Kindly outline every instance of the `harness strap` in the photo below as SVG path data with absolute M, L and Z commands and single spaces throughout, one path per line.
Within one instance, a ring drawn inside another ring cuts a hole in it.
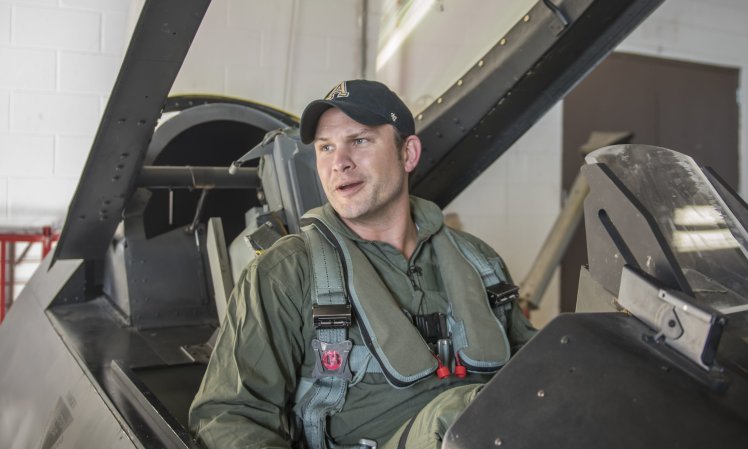
M 494 287 L 504 283 L 508 281 L 508 277 L 499 262 L 490 260 L 474 246 L 474 244 L 459 234 L 446 228 L 449 238 L 468 261 L 480 274 L 484 287 L 489 291 Z M 459 323 L 451 322 L 453 334 L 453 342 L 457 348 L 468 345 L 464 327 Z M 512 307 L 512 302 L 507 302 L 497 307 L 492 307 L 492 311 L 505 329 L 508 325 L 508 314 Z
M 314 223 L 302 228 L 303 234 L 308 246 L 313 274 L 312 297 L 314 304 L 327 305 L 339 305 L 348 304 L 346 292 L 346 286 L 340 259 L 332 243 L 325 243 L 326 238 L 322 232 L 316 232 L 311 228 L 318 228 Z
M 348 382 L 338 377 L 327 376 L 316 379 L 307 393 L 308 401 L 303 406 L 301 411 L 306 441 L 310 448 L 316 448 L 320 449 L 329 447 L 325 430 L 326 426 L 327 416 L 333 410 L 338 411 L 343 407 Z
M 356 378 L 351 382 L 350 370 L 347 376 L 316 369 L 312 378 L 301 378 L 297 387 L 295 412 L 302 419 L 306 442 L 310 449 L 337 449 L 368 448 L 365 444 L 343 447 L 328 438 L 326 431 L 328 417 L 340 411 L 344 404 L 348 387 L 360 381 L 364 374 L 370 372 L 384 373 L 381 363 L 366 346 L 358 345 L 352 346 L 347 336 L 348 330 L 338 318 L 337 312 L 341 306 L 350 306 L 352 301 L 359 308 L 355 291 L 349 292 L 349 277 L 358 275 L 348 272 L 350 261 L 346 250 L 331 232 L 324 223 L 313 218 L 302 221 L 302 234 L 307 246 L 313 280 L 311 291 L 313 303 L 318 308 L 335 308 L 335 312 L 319 314 L 324 318 L 318 323 L 315 315 L 317 346 L 321 343 L 332 345 L 349 344 L 344 364 L 356 373 Z M 448 230 L 446 234 L 452 243 L 479 275 L 484 287 L 495 286 L 506 279 L 500 263 L 488 260 L 472 243 L 459 234 Z M 463 323 L 453 323 L 451 327 L 458 342 L 464 341 L 462 345 L 458 343 L 455 348 L 467 346 L 468 340 Z M 476 361 L 475 366 L 481 368 L 481 362 Z
M 364 345 L 354 345 L 350 355 L 349 363 L 352 371 L 357 373 L 363 371 L 367 373 L 382 373 L 382 369 L 379 363 L 372 355 L 370 350 Z
M 501 267 L 497 264 L 492 264 L 472 243 L 456 232 L 452 232 L 450 228 L 445 228 L 446 233 L 458 249 L 468 261 L 478 272 L 485 287 L 496 285 L 507 278 Z
M 299 384 L 306 391 L 298 404 L 300 414 L 302 418 L 305 437 L 310 449 L 324 449 L 338 447 L 328 440 L 326 433 L 327 416 L 340 411 L 344 405 L 349 379 L 343 376 L 326 375 L 322 373 L 311 384 L 307 381 Z M 302 227 L 302 233 L 307 245 L 313 274 L 312 293 L 313 304 L 320 306 L 347 305 L 346 284 L 340 260 L 331 242 L 325 242 L 326 238 L 321 230 L 317 233 L 313 228 L 317 226 L 313 223 Z M 328 327 L 323 324 L 317 327 L 316 331 L 318 340 L 332 345 L 347 342 L 347 327 Z M 297 397 L 304 392 L 297 390 Z

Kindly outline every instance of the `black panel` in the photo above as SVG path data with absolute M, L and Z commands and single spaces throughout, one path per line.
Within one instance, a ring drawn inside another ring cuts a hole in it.
M 651 331 L 631 316 L 611 313 L 563 315 L 553 321 L 510 361 L 484 388 L 446 435 L 444 449 L 509 447 L 513 449 L 530 448 L 684 448 L 748 448 L 748 383 L 744 372 L 728 370 L 722 375 L 710 375 L 660 344 L 644 342 L 643 335 L 651 335 Z M 713 387 L 726 378 L 728 383 L 725 392 Z
M 201 446 L 193 441 L 187 430 L 187 419 L 188 407 L 197 391 L 205 366 L 193 363 L 180 347 L 205 343 L 215 330 L 214 326 L 202 325 L 165 328 L 140 331 L 127 325 L 119 314 L 104 296 L 85 303 L 53 306 L 47 313 L 55 329 L 75 356 L 107 395 L 134 434 L 135 439 L 145 448 L 184 447 L 194 448 Z M 106 447 L 107 442 L 102 442 L 102 447 Z
M 84 258 L 103 259 L 108 244 L 121 217 L 122 210 L 134 184 L 134 177 L 139 169 L 163 105 L 209 4 L 210 0 L 158 0 L 145 3 L 111 95 L 74 197 L 71 203 L 61 237 L 55 252 L 55 258 L 66 259 Z

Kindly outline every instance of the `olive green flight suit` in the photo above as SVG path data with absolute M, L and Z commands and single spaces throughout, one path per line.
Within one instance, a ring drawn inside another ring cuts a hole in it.
M 309 377 L 315 364 L 310 342 L 316 337 L 311 315 L 311 273 L 305 245 L 299 236 L 289 236 L 281 240 L 251 263 L 241 276 L 230 299 L 225 319 L 203 382 L 190 410 L 190 428 L 208 448 L 294 448 L 303 436 L 292 410 L 299 377 Z M 382 374 L 368 373 L 349 385 L 345 404 L 341 412 L 330 417 L 327 432 L 337 444 L 354 445 L 362 438 L 374 439 L 383 447 L 396 443 L 404 426 L 438 395 L 459 386 L 485 383 L 491 376 L 470 373 L 467 377 L 439 379 L 434 375 L 407 388 L 397 389 L 389 385 Z M 411 197 L 411 212 L 418 227 L 418 245 L 410 260 L 389 244 L 362 240 L 340 221 L 329 204 L 322 209 L 328 223 L 332 223 L 335 231 L 356 242 L 399 304 L 411 314 L 447 313 L 448 304 L 438 265 L 450 262 L 437 260 L 428 239 L 444 226 L 442 213 L 434 203 Z M 514 352 L 535 333 L 516 305 L 509 316 L 508 336 Z M 435 425 L 447 428 L 464 402 L 474 396 L 477 387 L 466 387 L 447 394 L 453 399 L 445 410 L 433 412 L 442 417 Z M 487 258 L 500 260 L 498 255 L 481 240 L 464 234 Z M 407 447 L 416 447 L 417 434 L 426 423 L 422 415 L 414 421 Z M 347 335 L 354 344 L 364 344 L 355 320 Z M 408 269 L 413 266 L 421 268 L 416 273 Z

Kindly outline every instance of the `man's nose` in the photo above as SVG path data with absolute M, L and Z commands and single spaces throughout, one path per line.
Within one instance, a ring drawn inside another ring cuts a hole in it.
M 351 157 L 350 149 L 346 146 L 341 146 L 336 150 L 334 155 L 334 159 L 333 168 L 337 171 L 343 172 L 353 168 L 354 167 L 354 163 Z

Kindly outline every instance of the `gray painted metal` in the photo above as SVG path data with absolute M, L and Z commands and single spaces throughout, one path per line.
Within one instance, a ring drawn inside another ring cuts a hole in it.
M 235 173 L 230 174 L 227 167 L 201 167 L 143 166 L 137 182 L 138 187 L 170 189 L 182 188 L 193 189 L 212 189 L 216 188 L 227 189 L 235 189 L 239 188 L 256 189 L 261 187 L 256 168 L 238 168 Z
M 205 95 L 207 94 L 193 95 L 186 94 L 184 95 L 176 95 L 168 97 L 163 108 L 163 113 L 177 112 L 187 110 L 191 110 L 198 106 L 203 105 L 217 104 L 223 107 L 227 105 L 238 105 L 253 110 L 260 111 L 285 125 L 276 127 L 298 126 L 298 117 L 270 106 L 260 103 L 234 97 L 228 97 L 220 95 Z M 255 126 L 260 126 L 258 122 Z M 268 129 L 274 128 L 270 126 Z
M 207 263 L 203 248 L 205 244 L 205 232 L 202 226 L 192 235 L 183 228 L 178 228 L 150 238 L 146 237 L 143 215 L 151 194 L 142 188 L 130 200 L 124 222 L 124 238 L 126 243 L 120 264 L 126 268 L 118 273 L 126 275 L 128 296 L 110 298 L 122 310 L 129 310 L 127 317 L 132 325 L 141 328 L 212 323 L 216 321 L 215 306 L 208 284 Z M 177 282 L 162 282 L 165 278 Z
M 196 449 L 202 447 L 197 443 L 191 440 L 186 429 L 182 427 L 161 402 L 154 398 L 144 383 L 135 375 L 131 369 L 114 360 L 111 365 L 114 377 L 129 397 L 133 398 L 133 404 L 139 412 L 157 432 L 164 448 L 173 449 L 189 448 Z
M 214 121 L 228 121 L 246 124 L 252 127 L 264 130 L 282 129 L 287 127 L 298 126 L 298 122 L 290 117 L 282 115 L 279 111 L 258 104 L 225 97 L 211 96 L 203 97 L 177 97 L 168 99 L 177 115 L 171 117 L 159 124 L 158 129 L 150 143 L 144 161 L 144 165 L 152 165 L 163 149 L 173 141 L 177 136 L 193 127 Z M 169 112 L 167 104 L 164 112 Z
M 261 144 L 255 147 L 239 159 L 242 163 L 261 158 L 259 178 L 263 180 L 263 190 L 268 209 L 272 212 L 283 211 L 289 233 L 296 233 L 300 232 L 299 221 L 300 217 L 308 210 L 326 203 L 326 197 L 316 172 L 315 153 L 310 145 L 304 145 L 299 141 L 298 129 L 288 129 L 281 131 L 274 131 L 268 134 Z M 236 165 L 231 168 L 237 169 Z
M 656 8 L 663 0 L 564 0 L 555 2 L 568 21 L 566 27 L 556 13 L 542 2 L 537 2 L 527 15 L 528 20 L 519 22 L 482 58 L 445 93 L 416 117 L 416 130 L 424 145 L 424 152 L 418 167 L 411 177 L 412 193 L 429 199 L 444 207 L 506 150 L 533 124 Z
M 121 218 L 121 213 L 133 189 L 134 177 L 138 172 L 164 103 L 211 0 L 147 0 L 144 5 L 94 141 L 79 184 L 70 206 L 59 242 L 55 250 L 55 259 L 103 259 L 108 244 Z
M 698 305 L 691 299 L 678 292 L 660 288 L 655 281 L 632 267 L 624 266 L 622 271 L 621 286 L 617 303 L 658 333 L 652 338 L 669 346 L 706 370 L 712 367 L 726 319 L 722 314 L 706 306 Z
M 587 267 L 582 266 L 580 269 L 576 307 L 574 312 L 581 313 L 610 312 L 620 311 L 620 307 L 616 306 L 616 297 L 609 292 L 593 279 Z
M 60 261 L 50 268 L 51 254 L 23 291 L 0 329 L 0 351 L 3 367 L 0 371 L 0 408 L 2 415 L 0 422 L 0 446 L 7 449 L 48 448 L 77 448 L 90 449 L 106 447 L 133 448 L 140 446 L 132 442 L 121 418 L 88 372 L 79 363 L 78 355 L 71 351 L 51 324 L 45 312 L 46 308 L 82 266 L 82 261 Z
M 532 340 L 487 384 L 445 435 L 443 449 L 498 447 L 525 448 L 551 447 L 558 448 L 602 447 L 611 448 L 743 448 L 748 442 L 748 350 L 748 297 L 734 285 L 745 286 L 745 247 L 723 244 L 735 242 L 727 237 L 698 251 L 683 248 L 672 236 L 674 229 L 698 235 L 716 225 L 736 237 L 744 231 L 732 222 L 730 216 L 745 216 L 746 204 L 734 199 L 717 197 L 688 157 L 666 149 L 639 145 L 622 145 L 599 150 L 588 157 L 585 169 L 591 188 L 585 207 L 586 219 L 598 225 L 587 227 L 591 270 L 581 269 L 578 305 L 597 310 L 625 305 L 628 313 L 578 313 L 558 316 Z M 691 206 L 704 206 L 697 215 L 699 224 L 684 225 L 679 218 Z M 704 282 L 682 291 L 674 271 L 679 270 L 684 282 Z M 720 209 L 728 204 L 743 211 Z
M 646 341 L 643 337 L 654 335 L 652 331 L 632 316 L 620 313 L 595 313 L 591 314 L 564 314 L 555 319 L 513 357 L 481 391 L 475 400 L 460 416 L 446 434 L 442 449 L 508 448 L 517 449 L 558 448 L 660 449 L 665 448 L 699 449 L 710 448 L 743 449 L 748 441 L 748 380 L 743 372 L 731 369 L 723 376 L 718 373 L 708 374 L 666 346 Z M 725 376 L 730 380 L 730 386 L 724 391 Z

